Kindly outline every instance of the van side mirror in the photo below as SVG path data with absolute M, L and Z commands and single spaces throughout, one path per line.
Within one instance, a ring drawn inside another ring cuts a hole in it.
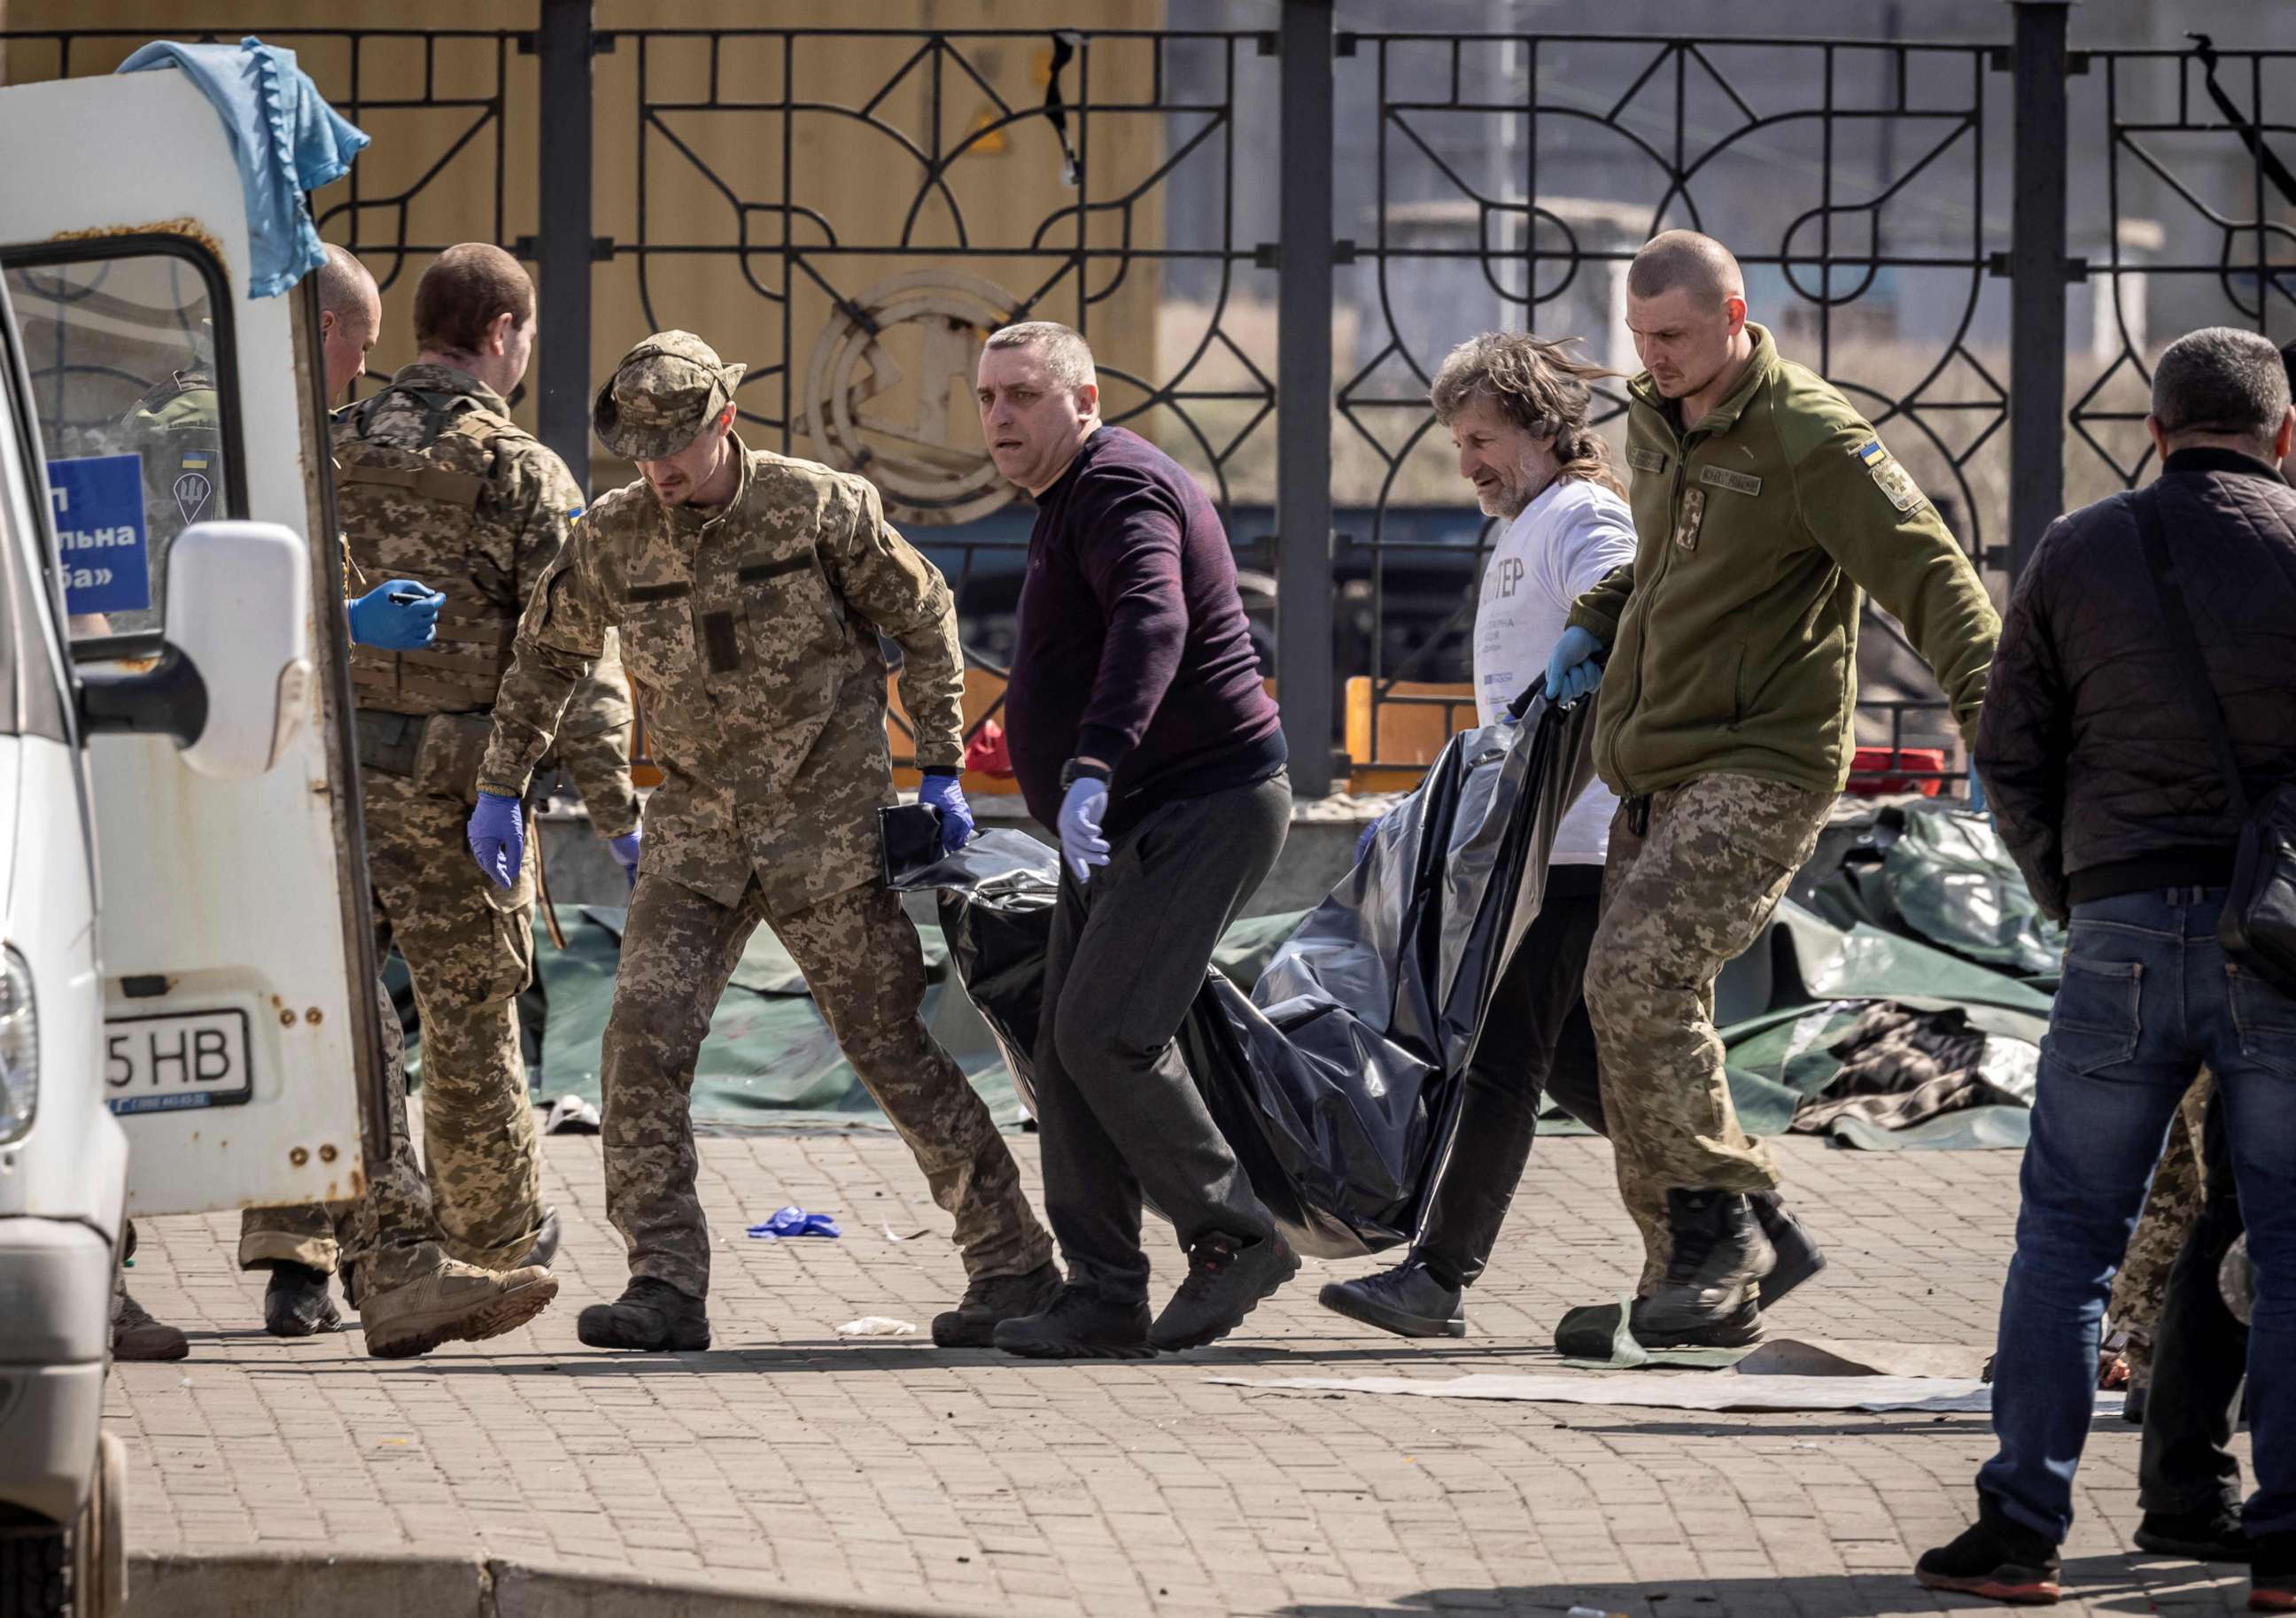
M 155 666 L 140 673 L 83 670 L 78 699 L 83 733 L 161 733 L 174 737 L 187 766 L 204 776 L 240 780 L 262 774 L 275 764 L 300 728 L 312 671 L 308 643 L 309 563 L 305 544 L 288 527 L 266 522 L 220 520 L 193 524 L 177 536 L 168 552 L 164 601 L 165 650 Z

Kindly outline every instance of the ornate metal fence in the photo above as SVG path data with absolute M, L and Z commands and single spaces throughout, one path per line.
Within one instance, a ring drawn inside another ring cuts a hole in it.
M 2060 0 L 2016 0 L 2004 44 L 1339 32 L 1330 0 L 1284 0 L 1270 30 L 594 28 L 589 0 L 533 0 L 515 29 L 275 30 L 378 146 L 317 207 L 324 228 L 401 289 L 456 232 L 511 242 L 537 266 L 546 310 L 533 387 L 537 429 L 578 468 L 589 466 L 589 390 L 619 347 L 656 325 L 693 325 L 750 366 L 738 396 L 750 441 L 863 470 L 959 589 L 973 661 L 1001 670 L 1029 516 L 988 466 L 970 417 L 969 372 L 986 329 L 1030 314 L 1069 321 L 1095 339 L 1111 418 L 1152 434 L 1221 501 L 1285 712 L 1299 787 L 1320 793 L 1349 766 L 1410 764 L 1412 736 L 1455 718 L 1488 526 L 1477 514 L 1425 404 L 1426 380 L 1452 341 L 1503 323 L 1583 339 L 1591 355 L 1625 372 L 1621 274 L 1640 240 L 1673 224 L 1723 235 L 1747 266 L 1755 316 L 1866 409 L 1982 564 L 2012 565 L 2062 504 L 2144 477 L 2143 397 L 2152 357 L 2174 331 L 2215 318 L 2286 334 L 2296 323 L 2296 51 L 2071 52 Z M 11 80 L 109 70 L 146 35 L 112 29 L 0 33 Z M 1866 741 L 1951 743 L 1920 678 L 1870 691 L 1860 719 Z

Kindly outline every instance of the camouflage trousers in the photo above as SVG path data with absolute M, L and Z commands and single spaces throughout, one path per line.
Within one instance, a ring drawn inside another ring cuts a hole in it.
M 1637 836 L 1625 805 L 1611 824 L 1598 924 L 1586 971 L 1585 999 L 1596 1037 L 1600 1083 L 1622 1197 L 1644 1238 L 1646 1262 L 1639 1289 L 1646 1294 L 1663 1274 L 1670 1252 L 1665 1195 L 1669 1189 L 1712 1189 L 1748 1193 L 1775 1189 L 1779 1177 L 1768 1152 L 1740 1129 L 1725 1075 L 1724 1049 L 1713 1023 L 1715 979 L 1760 936 L 1800 865 L 1810 856 L 1833 803 L 1833 796 L 1739 775 L 1715 773 L 1652 796 L 1646 830 Z
M 2129 1241 L 2110 1298 L 2107 1313 L 2113 1327 L 2128 1334 L 2125 1352 L 2134 1379 L 2148 1381 L 2156 1327 L 2163 1307 L 2171 1271 L 2198 1219 L 2205 1195 L 2205 1172 L 2201 1147 L 2208 1100 L 2214 1087 L 2209 1073 L 2203 1070 L 2187 1092 L 2172 1124 L 2138 1223 Z
M 365 1193 L 358 1201 L 250 1210 L 242 1216 L 242 1268 L 262 1267 L 266 1261 L 285 1259 L 328 1271 L 344 1270 L 346 1295 L 357 1305 L 352 1276 L 361 1291 L 397 1287 L 436 1270 L 446 1256 L 432 1206 L 430 1189 L 414 1153 L 406 1113 L 402 1029 L 389 992 L 379 979 L 375 985 L 377 1025 L 387 1099 L 388 1148 L 380 1167 L 368 1162 Z
M 791 954 L 847 1059 L 912 1151 L 939 1205 L 955 1215 L 955 1237 L 972 1278 L 1025 1274 L 1050 1259 L 1051 1239 L 1029 1206 L 1012 1154 L 964 1074 L 932 1039 L 920 1015 L 925 985 L 921 944 L 896 895 L 875 886 L 849 889 L 787 916 L 770 918 L 762 888 L 753 880 L 739 903 L 728 908 L 668 877 L 644 872 L 632 896 L 602 1060 L 603 1140 L 608 1216 L 628 1245 L 631 1274 L 662 1280 L 693 1296 L 706 1296 L 710 1263 L 709 1233 L 698 1194 L 690 1095 L 699 1053 L 717 1004 L 754 928 L 767 923 Z
M 409 779 L 370 770 L 362 773 L 369 870 L 380 952 L 395 943 L 409 967 L 422 1024 L 424 1147 L 436 1217 L 452 1256 L 490 1270 L 509 1269 L 531 1247 L 542 1221 L 537 1142 L 521 1050 L 515 1003 L 531 975 L 534 883 L 530 867 L 511 890 L 497 889 L 475 866 L 464 843 L 468 808 L 460 799 L 419 791 Z M 251 1212 L 243 1217 L 239 1261 L 245 1269 L 283 1259 L 332 1271 L 340 1249 L 339 1214 L 317 1206 Z

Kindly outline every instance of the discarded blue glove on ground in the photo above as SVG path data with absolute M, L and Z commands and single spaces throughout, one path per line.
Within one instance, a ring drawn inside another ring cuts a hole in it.
M 776 1211 L 767 1222 L 747 1227 L 747 1236 L 755 1238 L 780 1238 L 807 1237 L 840 1238 L 842 1232 L 832 1217 L 821 1214 L 812 1214 L 795 1205 L 789 1205 Z

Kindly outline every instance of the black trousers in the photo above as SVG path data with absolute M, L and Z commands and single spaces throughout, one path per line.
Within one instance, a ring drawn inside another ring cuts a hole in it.
M 2250 1333 L 2224 1304 L 2218 1275 L 2224 1258 L 2244 1229 L 2220 1093 L 2210 1097 L 2202 1137 L 2207 1185 L 2202 1210 L 2172 1269 L 2155 1332 L 2151 1383 L 2147 1391 L 2139 1469 L 2140 1503 L 2146 1511 L 2172 1515 L 2240 1514 L 2242 1486 L 2239 1463 L 2229 1449 L 2237 1400 L 2246 1369 Z
M 1598 918 L 1602 869 L 1597 866 L 1551 867 L 1544 901 L 1493 995 L 1455 1102 L 1447 1149 L 1424 1206 L 1413 1251 L 1438 1280 L 1453 1287 L 1471 1286 L 1484 1270 L 1529 1156 L 1543 1099 L 1548 1095 L 1597 1133 L 1608 1134 L 1600 1093 L 1594 1037 L 1583 999 L 1583 977 Z
M 1064 862 L 1047 952 L 1044 1009 L 1034 1058 L 1046 1216 L 1063 1254 L 1070 1284 L 1125 1304 L 1144 1300 L 1151 1267 L 1140 1244 L 1143 1193 L 1176 1227 L 1184 1248 L 1206 1233 L 1223 1232 L 1248 1243 L 1272 1236 L 1275 1228 L 1210 1115 L 1173 1039 L 1206 974 L 1216 944 L 1273 865 L 1288 829 L 1292 797 L 1285 773 L 1255 785 L 1164 804 L 1111 840 L 1111 862 L 1079 884 Z

